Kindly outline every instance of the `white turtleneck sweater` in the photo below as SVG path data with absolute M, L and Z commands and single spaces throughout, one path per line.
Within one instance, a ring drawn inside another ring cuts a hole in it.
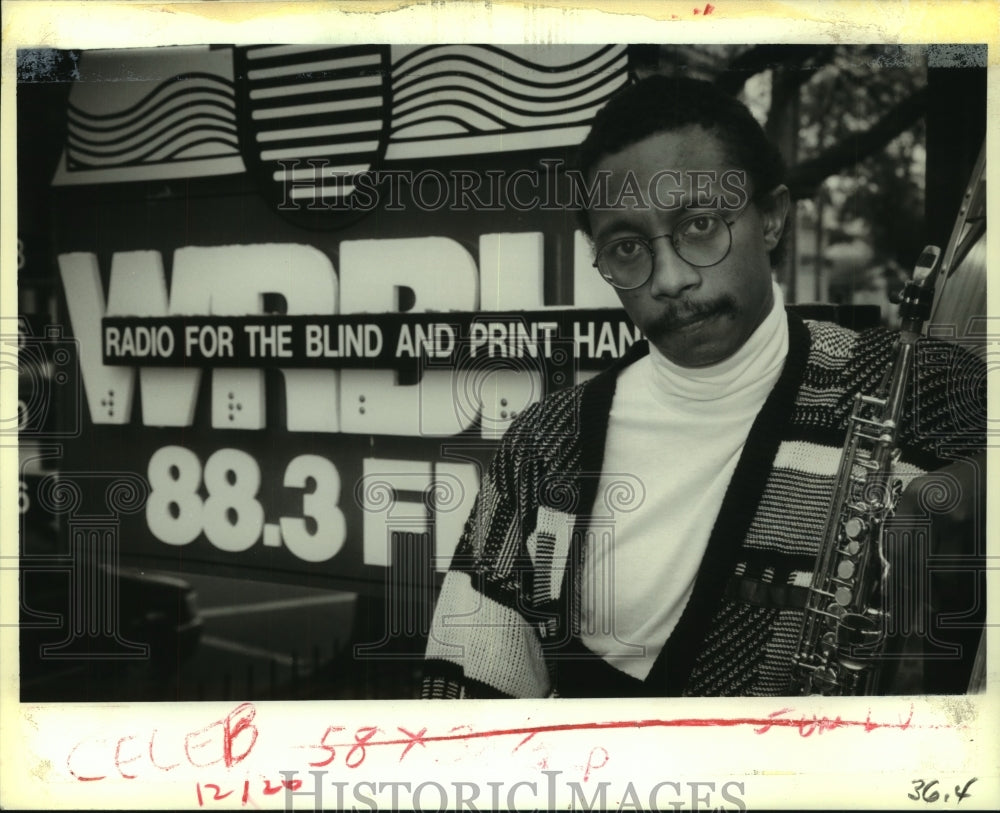
M 644 679 L 684 610 L 727 488 L 753 422 L 781 372 L 788 350 L 787 322 L 781 290 L 774 284 L 774 308 L 736 354 L 708 368 L 683 368 L 671 362 L 650 344 L 650 353 L 620 373 L 610 414 L 603 469 L 598 487 L 583 573 L 581 637 L 586 646 L 617 668 L 638 679 Z

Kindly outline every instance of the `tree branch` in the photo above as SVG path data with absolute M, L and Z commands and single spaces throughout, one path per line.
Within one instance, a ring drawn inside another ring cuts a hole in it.
M 867 130 L 846 137 L 814 158 L 800 163 L 790 170 L 788 184 L 793 200 L 811 196 L 815 192 L 815 187 L 827 177 L 842 169 L 853 165 L 878 152 L 901 133 L 908 129 L 926 113 L 928 95 L 927 89 L 923 87 L 893 107 L 878 121 Z

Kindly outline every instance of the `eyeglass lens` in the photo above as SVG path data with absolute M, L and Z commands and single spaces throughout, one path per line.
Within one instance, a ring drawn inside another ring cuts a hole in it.
M 678 224 L 670 238 L 674 249 L 681 259 L 695 267 L 707 267 L 720 263 L 727 255 L 731 246 L 731 232 L 728 223 L 717 214 L 707 213 L 688 218 Z M 646 241 L 639 238 L 623 238 L 610 242 L 601 248 L 597 260 L 598 269 L 608 281 L 619 287 L 629 288 L 641 286 L 653 271 L 653 251 Z

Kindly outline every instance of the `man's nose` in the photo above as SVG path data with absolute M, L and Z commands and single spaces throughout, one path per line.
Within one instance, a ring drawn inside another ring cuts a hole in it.
M 684 261 L 677 253 L 669 237 L 660 237 L 653 246 L 653 270 L 650 281 L 650 288 L 652 296 L 679 297 L 687 288 L 696 287 L 701 281 L 700 270 Z

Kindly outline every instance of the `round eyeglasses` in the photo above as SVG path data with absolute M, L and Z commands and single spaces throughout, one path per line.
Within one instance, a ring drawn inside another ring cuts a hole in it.
M 692 266 L 701 268 L 717 265 L 727 257 L 732 245 L 731 225 L 746 211 L 746 207 L 728 221 L 717 213 L 710 212 L 695 214 L 680 220 L 672 233 L 667 233 L 647 238 L 637 237 L 625 237 L 610 241 L 599 249 L 593 264 L 610 284 L 618 289 L 629 290 L 642 286 L 652 276 L 655 252 L 651 242 L 662 237 L 668 237 L 678 257 Z

